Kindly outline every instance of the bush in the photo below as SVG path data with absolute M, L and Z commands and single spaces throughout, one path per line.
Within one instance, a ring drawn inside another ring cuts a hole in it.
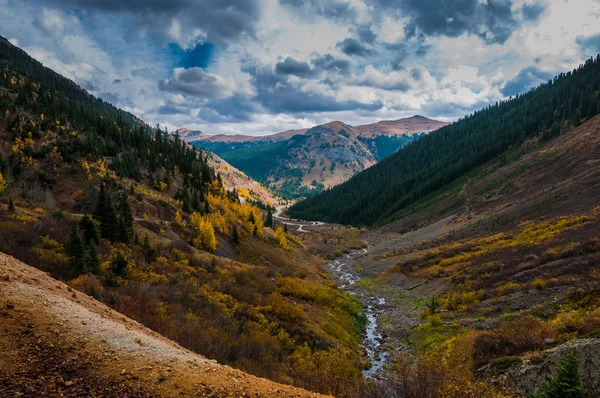
M 505 322 L 497 329 L 485 332 L 478 336 L 475 341 L 473 354 L 474 364 L 476 369 L 484 365 L 493 359 L 502 357 L 519 355 L 529 351 L 545 349 L 544 339 L 549 337 L 556 338 L 556 334 L 553 328 L 539 319 L 531 316 L 526 316 L 521 318 Z

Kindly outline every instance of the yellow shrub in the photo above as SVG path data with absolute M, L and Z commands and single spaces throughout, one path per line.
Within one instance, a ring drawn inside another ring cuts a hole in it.
M 539 290 L 541 290 L 545 288 L 547 284 L 546 281 L 545 281 L 540 278 L 537 277 L 533 279 L 532 285 L 533 287 Z

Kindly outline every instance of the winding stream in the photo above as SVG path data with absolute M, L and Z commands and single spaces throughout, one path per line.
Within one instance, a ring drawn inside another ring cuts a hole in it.
M 329 268 L 333 271 L 335 277 L 338 281 L 340 288 L 358 297 L 362 305 L 367 321 L 365 336 L 362 345 L 370 359 L 372 364 L 370 368 L 363 371 L 363 375 L 368 378 L 375 379 L 383 367 L 387 360 L 387 353 L 381 349 L 383 338 L 377 331 L 378 319 L 381 312 L 379 307 L 385 304 L 385 299 L 373 296 L 367 296 L 352 286 L 361 279 L 361 276 L 354 272 L 350 264 L 355 258 L 368 252 L 366 248 L 365 249 L 354 251 L 339 259 L 334 260 L 328 263 Z

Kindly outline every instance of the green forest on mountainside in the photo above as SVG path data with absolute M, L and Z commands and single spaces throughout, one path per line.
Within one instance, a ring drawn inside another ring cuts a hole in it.
M 383 161 L 355 176 L 348 181 L 321 194 L 298 203 L 289 209 L 288 214 L 294 218 L 316 220 L 363 226 L 374 226 L 393 221 L 401 210 L 450 183 L 475 168 L 534 137 L 547 141 L 581 124 L 600 112 L 600 56 L 588 60 L 573 71 L 562 73 L 550 81 L 529 92 L 487 107 L 450 125 L 433 132 L 403 148 Z

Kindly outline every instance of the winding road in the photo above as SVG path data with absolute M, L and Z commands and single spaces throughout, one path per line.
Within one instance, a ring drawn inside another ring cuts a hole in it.
M 288 207 L 284 205 L 276 206 L 276 211 L 273 215 L 274 220 L 280 223 L 285 224 L 289 227 L 294 226 L 298 227 L 297 232 L 311 233 L 311 231 L 302 228 L 304 227 L 325 225 L 323 222 L 302 222 L 295 220 L 282 216 L 283 211 Z

